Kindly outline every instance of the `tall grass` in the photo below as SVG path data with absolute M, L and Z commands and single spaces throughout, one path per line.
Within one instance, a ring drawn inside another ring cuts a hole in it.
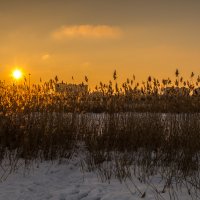
M 84 149 L 84 156 L 81 162 L 82 170 L 96 171 L 103 181 L 109 181 L 114 177 L 122 181 L 131 180 L 134 187 L 138 187 L 133 181 L 134 177 L 140 182 L 149 184 L 153 176 L 159 175 L 163 183 L 163 187 L 159 194 L 166 191 L 166 188 L 179 188 L 183 185 L 187 186 L 188 194 L 198 198 L 200 186 L 200 170 L 199 166 L 200 138 L 200 93 L 198 89 L 200 81 L 200 76 L 194 81 L 194 73 L 191 74 L 190 80 L 184 80 L 176 70 L 175 80 L 165 79 L 161 81 L 149 76 L 146 82 L 137 83 L 134 76 L 120 86 L 117 82 L 117 71 L 113 75 L 113 80 L 106 84 L 100 82 L 94 91 L 55 92 L 54 87 L 59 78 L 29 87 L 26 81 L 22 84 L 6 85 L 5 82 L 0 82 L 0 168 L 4 171 L 3 163 L 5 159 L 10 161 L 11 169 L 15 168 L 17 162 L 22 159 L 26 163 L 36 160 L 58 160 L 72 158 L 75 152 L 80 152 L 79 148 Z M 86 85 L 88 81 L 87 76 L 82 84 Z M 145 194 L 139 192 L 142 198 Z
M 132 79 L 128 79 L 123 83 L 120 86 L 117 81 L 117 72 L 115 71 L 113 75 L 113 81 L 109 81 L 108 84 L 100 82 L 92 92 L 91 90 L 85 91 L 85 90 L 61 92 L 55 92 L 54 88 L 58 81 L 57 75 L 54 81 L 52 79 L 48 82 L 37 84 L 33 84 L 30 88 L 26 81 L 22 84 L 5 85 L 5 82 L 0 82 L 0 112 L 7 113 L 16 113 L 41 112 L 45 111 L 52 112 L 73 112 L 77 113 L 84 112 L 93 112 L 97 113 L 108 112 L 142 112 L 177 112 L 175 113 L 182 112 L 182 113 L 189 112 L 199 112 L 200 104 L 200 89 L 199 87 L 200 79 L 199 75 L 195 81 L 193 72 L 189 80 L 184 80 L 180 75 L 178 71 L 176 71 L 176 77 L 173 82 L 170 78 L 159 80 L 150 76 L 146 80 L 141 83 L 135 82 L 135 75 Z M 84 83 L 80 83 L 84 86 L 88 84 L 88 77 Z

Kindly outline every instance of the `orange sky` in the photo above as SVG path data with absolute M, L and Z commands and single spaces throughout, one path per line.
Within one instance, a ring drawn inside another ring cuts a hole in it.
M 24 70 L 25 74 L 31 73 L 31 77 L 32 81 L 38 81 L 41 76 L 43 80 L 47 80 L 58 74 L 59 80 L 70 81 L 73 75 L 76 81 L 83 81 L 86 74 L 91 84 L 95 84 L 101 81 L 107 81 L 112 78 L 112 74 L 115 68 L 119 75 L 119 79 L 122 80 L 135 74 L 138 80 L 144 79 L 150 74 L 159 78 L 164 77 L 172 76 L 176 68 L 179 68 L 182 74 L 187 78 L 192 70 L 198 75 L 200 67 L 200 28 L 199 24 L 200 20 L 200 2 L 196 0 L 170 0 L 166 1 L 162 0 L 100 0 L 39 0 L 30 1 L 20 0 L 0 0 L 0 78 L 11 82 L 10 73 L 15 66 L 19 66 Z

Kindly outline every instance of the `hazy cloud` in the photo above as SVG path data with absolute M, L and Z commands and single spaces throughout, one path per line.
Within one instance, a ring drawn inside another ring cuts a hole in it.
M 47 60 L 51 57 L 50 56 L 49 54 L 45 54 L 42 56 L 42 60 Z
M 74 26 L 64 26 L 60 28 L 53 33 L 53 37 L 56 39 L 73 38 L 90 38 L 99 39 L 103 38 L 114 39 L 118 38 L 121 36 L 122 32 L 120 28 L 114 26 L 102 25 L 76 25 Z

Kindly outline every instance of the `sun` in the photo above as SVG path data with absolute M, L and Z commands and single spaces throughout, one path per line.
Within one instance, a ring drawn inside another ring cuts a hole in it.
M 15 70 L 14 70 L 12 74 L 13 78 L 17 80 L 21 78 L 22 76 L 22 71 L 18 69 L 17 69 Z

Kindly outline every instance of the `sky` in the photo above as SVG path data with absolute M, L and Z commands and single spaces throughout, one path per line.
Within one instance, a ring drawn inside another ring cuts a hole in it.
M 73 75 L 75 82 L 80 82 L 84 80 L 84 75 L 88 76 L 90 84 L 96 84 L 100 81 L 109 81 L 112 77 L 113 72 L 116 68 L 118 74 L 119 80 L 125 80 L 134 74 L 138 81 L 145 80 L 148 75 L 160 78 L 172 77 L 177 67 L 184 77 L 188 77 L 193 70 L 197 76 L 200 69 L 200 1 L 196 0 L 83 0 L 0 0 L 0 79 L 4 79 L 7 81 L 12 81 L 10 75 L 12 70 L 17 67 L 23 69 L 25 75 L 31 74 L 31 80 L 37 82 L 41 78 L 46 81 L 58 75 L 59 80 L 70 82 Z

